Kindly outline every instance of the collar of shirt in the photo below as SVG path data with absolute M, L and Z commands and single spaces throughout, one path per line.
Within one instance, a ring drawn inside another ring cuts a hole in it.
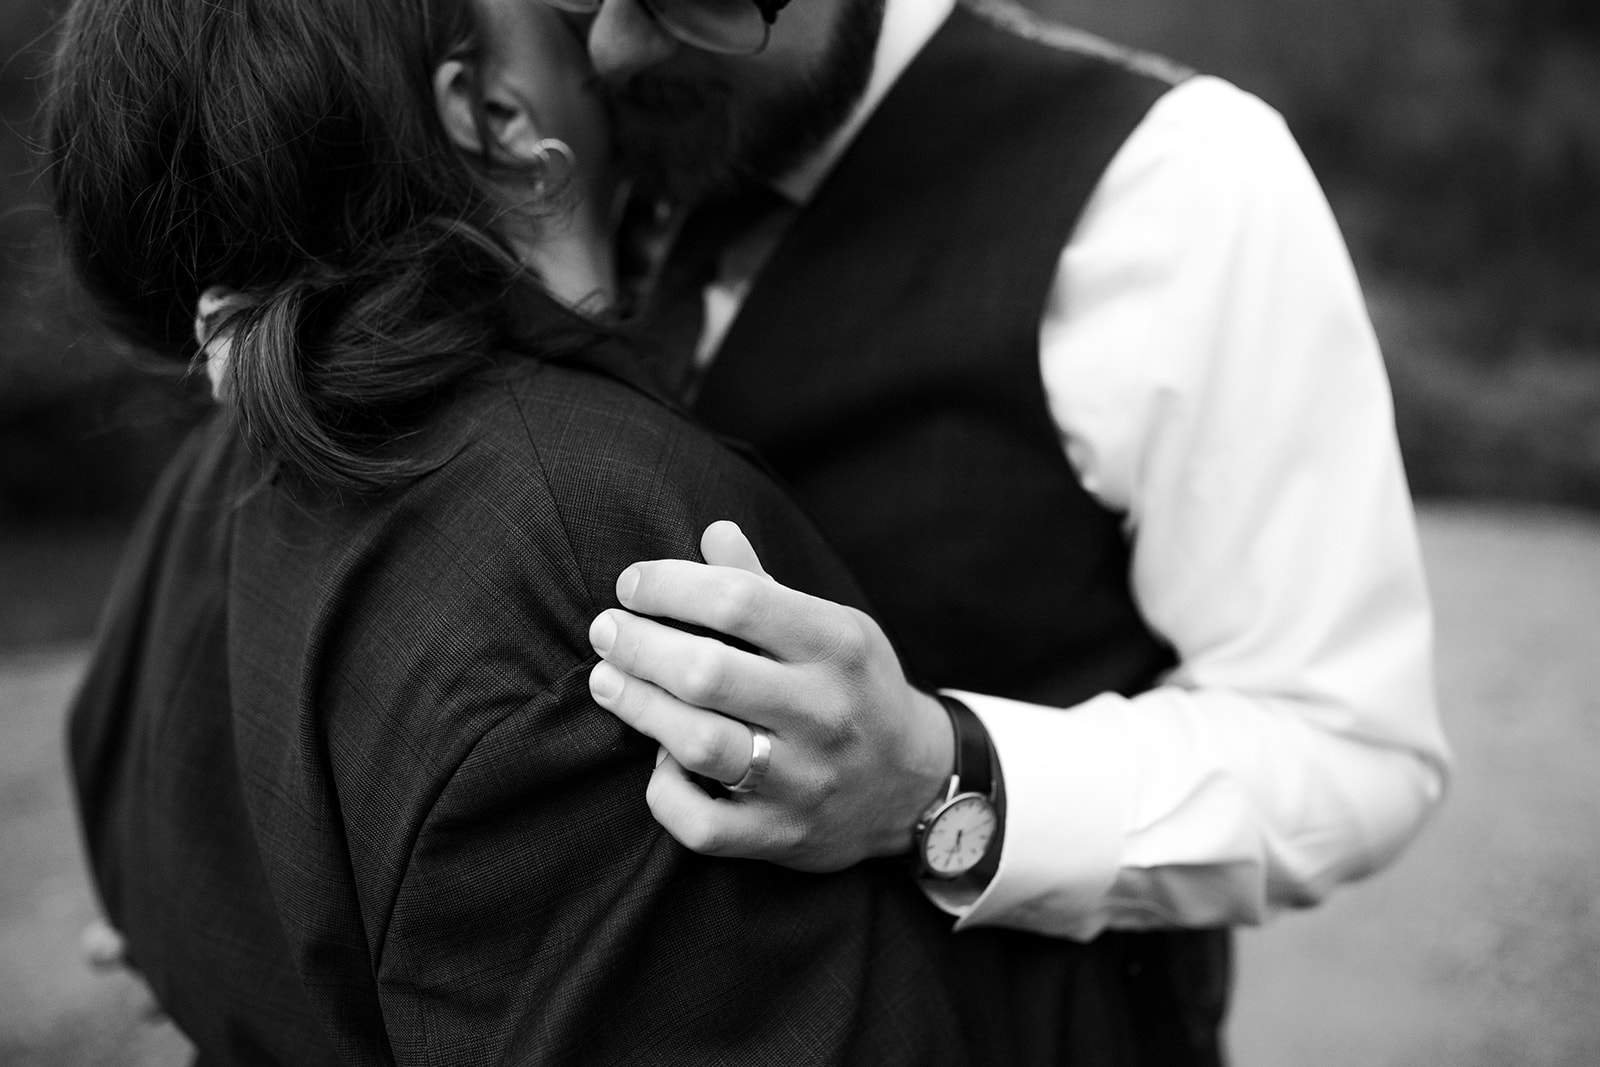
M 872 73 L 863 94 L 848 118 L 820 148 L 794 169 L 772 182 L 774 189 L 795 205 L 804 204 L 810 199 L 899 77 L 954 10 L 957 0 L 887 0 L 883 24 L 875 53 Z

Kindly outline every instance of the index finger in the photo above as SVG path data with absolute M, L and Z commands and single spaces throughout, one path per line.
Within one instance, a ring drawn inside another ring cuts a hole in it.
M 854 609 L 786 587 L 769 577 L 739 569 L 672 559 L 638 562 L 623 570 L 616 585 L 620 603 L 633 612 L 697 626 L 743 641 L 784 662 L 806 663 L 829 659 L 845 647 L 857 647 L 862 640 L 861 616 Z

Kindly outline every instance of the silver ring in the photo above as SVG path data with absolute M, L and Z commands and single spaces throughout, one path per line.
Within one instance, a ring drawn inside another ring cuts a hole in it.
M 772 744 L 770 735 L 754 727 L 750 727 L 752 739 L 752 751 L 749 765 L 743 776 L 734 783 L 723 783 L 730 793 L 736 794 L 753 792 L 759 787 L 770 767 Z

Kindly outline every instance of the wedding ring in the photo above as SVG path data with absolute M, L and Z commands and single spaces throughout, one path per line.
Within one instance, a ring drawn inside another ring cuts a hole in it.
M 738 781 L 731 783 L 723 783 L 730 792 L 735 794 L 754 792 L 765 777 L 770 766 L 772 746 L 770 735 L 751 726 L 752 750 L 749 765 L 745 773 Z

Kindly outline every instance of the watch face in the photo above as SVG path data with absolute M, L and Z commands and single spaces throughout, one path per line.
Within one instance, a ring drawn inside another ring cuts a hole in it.
M 939 812 L 926 830 L 923 840 L 923 857 L 929 870 L 938 875 L 953 876 L 965 873 L 978 864 L 985 854 L 997 827 L 997 816 L 991 803 L 983 796 L 972 794 L 957 798 Z

